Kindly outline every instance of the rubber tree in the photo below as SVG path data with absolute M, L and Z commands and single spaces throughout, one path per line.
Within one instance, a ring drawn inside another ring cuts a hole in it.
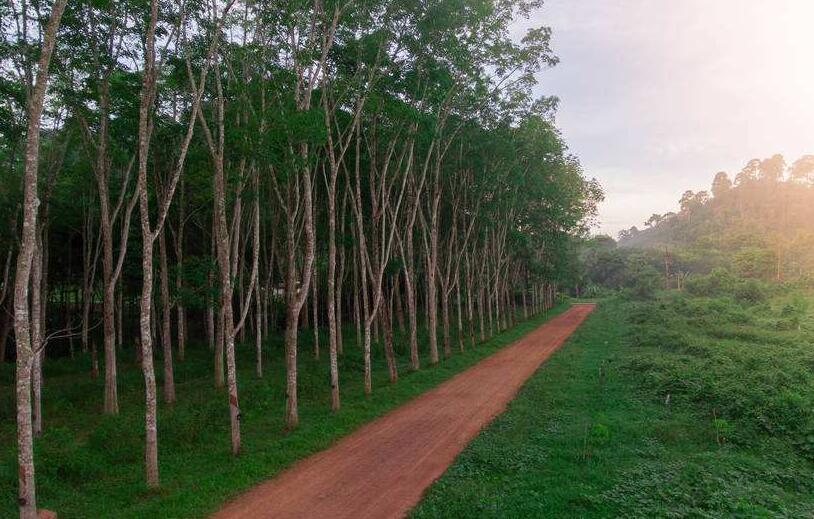
M 34 356 L 40 354 L 32 348 L 31 329 L 32 313 L 29 300 L 33 259 L 37 253 L 37 241 L 39 201 L 38 196 L 38 178 L 41 120 L 49 78 L 49 69 L 57 38 L 57 33 L 67 0 L 56 0 L 51 6 L 47 23 L 42 33 L 38 59 L 35 72 L 32 65 L 26 67 L 23 79 L 27 89 L 26 112 L 27 125 L 24 156 L 22 226 L 15 273 L 14 296 L 14 327 L 17 352 L 16 369 L 18 489 L 19 514 L 21 519 L 37 519 L 37 509 L 31 412 L 31 375 Z M 19 6 L 14 4 L 15 14 L 26 31 L 33 13 L 29 12 L 30 6 L 23 4 Z M 29 44 L 27 34 L 21 33 L 16 36 L 24 46 Z

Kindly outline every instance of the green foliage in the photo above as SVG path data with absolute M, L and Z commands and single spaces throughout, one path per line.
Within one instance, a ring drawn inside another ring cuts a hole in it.
M 720 446 L 727 441 L 727 438 L 733 434 L 734 428 L 732 424 L 726 420 L 721 418 L 713 418 L 713 425 L 715 432 L 716 440 Z
M 613 288 L 619 288 L 625 285 L 625 257 L 623 253 L 617 246 L 616 242 L 609 236 L 600 235 L 592 238 L 582 243 L 579 258 L 579 267 L 582 272 L 583 282 L 590 285 L 598 285 Z
M 210 276 L 214 277 L 216 273 L 216 266 L 214 258 L 207 256 L 192 256 L 185 259 L 180 275 L 183 281 L 179 291 L 173 294 L 176 299 L 182 303 L 185 308 L 196 309 L 205 308 L 209 305 L 214 305 L 217 300 L 219 292 L 217 285 L 210 288 L 209 283 Z M 180 274 L 177 267 L 174 272 L 175 277 Z
M 747 314 L 734 308 L 729 312 L 716 313 L 711 320 L 699 320 L 694 317 L 700 312 L 709 312 L 711 302 L 721 307 L 735 307 L 735 303 L 724 299 L 711 300 L 678 298 L 657 308 L 651 305 L 646 322 L 637 323 L 631 333 L 634 338 L 642 334 L 662 335 L 664 344 L 670 345 L 677 356 L 654 355 L 645 349 L 630 366 L 649 388 L 663 395 L 669 393 L 672 399 L 709 407 L 709 413 L 718 413 L 713 419 L 726 421 L 715 425 L 717 431 L 726 422 L 726 439 L 745 446 L 761 435 L 781 436 L 793 444 L 804 443 L 814 429 L 814 414 L 810 411 L 814 401 L 814 392 L 810 388 L 814 378 L 806 366 L 813 359 L 805 346 L 807 342 L 799 329 L 788 330 L 776 325 L 777 319 L 794 312 L 802 321 L 809 322 L 808 315 L 801 315 L 789 301 L 772 306 L 754 305 Z M 754 279 L 739 284 L 735 291 L 747 293 L 740 299 L 754 302 L 754 291 L 765 299 L 766 293 Z M 688 330 L 696 347 L 692 350 L 676 346 L 670 335 L 671 331 L 680 328 Z
M 742 277 L 753 278 L 766 278 L 771 276 L 774 259 L 773 255 L 770 251 L 763 249 L 754 247 L 751 247 L 740 250 L 732 255 L 733 268 L 738 275 Z
M 801 157 L 788 166 L 782 156 L 776 155 L 762 160 L 752 158 L 736 176 L 734 184 L 726 172 L 717 173 L 712 182 L 712 197 L 706 192 L 686 191 L 680 201 L 680 213 L 655 214 L 647 220 L 645 229 L 631 228 L 620 233 L 621 247 L 661 251 L 668 249 L 682 265 L 675 265 L 676 270 L 697 274 L 705 274 L 716 268 L 726 268 L 739 277 L 767 280 L 808 280 L 814 270 L 814 176 L 812 166 L 814 161 L 810 155 Z
M 685 282 L 685 288 L 690 294 L 698 296 L 713 297 L 732 294 L 737 279 L 726 268 L 717 268 L 707 275 L 691 275 Z
M 126 350 L 119 368 L 119 390 L 123 408 L 119 416 L 103 416 L 99 412 L 102 381 L 89 377 L 90 359 L 82 354 L 76 360 L 60 359 L 45 364 L 44 413 L 48 425 L 35 443 L 40 506 L 57 511 L 67 519 L 95 517 L 144 518 L 206 517 L 229 497 L 283 470 L 297 460 L 318 451 L 376 417 L 440 383 L 539 326 L 541 322 L 567 308 L 563 305 L 542 316 L 531 319 L 430 369 L 410 372 L 406 337 L 395 335 L 400 376 L 399 384 L 389 384 L 382 346 L 374 343 L 373 379 L 375 390 L 372 396 L 364 396 L 362 353 L 353 340 L 353 330 L 346 330 L 345 354 L 338 359 L 343 378 L 342 409 L 337 413 L 329 413 L 328 355 L 317 362 L 310 353 L 310 332 L 301 336 L 302 353 L 299 368 L 301 426 L 294 431 L 286 431 L 280 402 L 284 402 L 285 386 L 283 345 L 279 336 L 266 343 L 266 375 L 262 380 L 254 376 L 253 344 L 239 344 L 237 350 L 238 372 L 241 380 L 243 449 L 239 459 L 231 456 L 228 438 L 228 415 L 222 391 L 211 387 L 211 354 L 204 344 L 188 344 L 186 360 L 175 365 L 178 402 L 171 406 L 159 404 L 158 443 L 160 453 L 162 489 L 157 492 L 145 492 L 142 472 L 143 454 L 143 383 L 141 370 L 132 362 L 132 350 Z M 14 517 L 17 478 L 14 421 L 13 364 L 0 365 L 0 438 L 4 447 L 0 452 L 0 517 Z M 521 467 L 533 460 L 514 460 Z
M 768 290 L 766 286 L 758 280 L 752 279 L 748 279 L 737 284 L 734 289 L 734 296 L 737 301 L 749 304 L 756 304 L 765 301 L 768 296 Z
M 810 517 L 814 512 L 814 359 L 810 346 L 814 332 L 814 320 L 808 310 L 811 292 L 777 295 L 761 304 L 745 306 L 728 297 L 691 297 L 674 293 L 649 301 L 628 301 L 618 298 L 605 300 L 566 344 L 539 369 L 506 411 L 471 443 L 446 473 L 430 488 L 411 518 L 504 517 Z M 797 314 L 802 322 L 799 331 L 775 330 L 773 320 Z M 525 461 L 521 470 L 490 470 L 508 459 Z M 596 380 L 599 369 L 606 373 L 602 384 Z
M 739 278 L 723 268 L 716 268 L 708 275 L 692 275 L 686 280 L 685 285 L 687 292 L 695 296 L 712 297 L 728 296 L 741 303 L 754 305 L 766 301 L 771 289 L 767 284 L 756 279 L 743 279 Z
M 632 295 L 637 298 L 652 298 L 662 281 L 659 273 L 643 256 L 635 255 L 627 259 L 625 270 L 625 275 L 626 285 Z

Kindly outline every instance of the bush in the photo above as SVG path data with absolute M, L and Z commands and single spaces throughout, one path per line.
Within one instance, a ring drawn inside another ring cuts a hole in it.
M 676 405 L 690 405 L 700 413 L 715 411 L 713 426 L 717 443 L 747 445 L 768 437 L 784 439 L 794 445 L 798 452 L 808 460 L 814 460 L 814 380 L 814 359 L 811 355 L 807 338 L 778 332 L 799 329 L 801 320 L 808 318 L 810 299 L 798 294 L 783 300 L 783 304 L 773 310 L 769 298 L 772 294 L 771 286 L 757 280 L 737 280 L 732 289 L 733 297 L 699 298 L 679 296 L 654 303 L 628 303 L 624 311 L 630 326 L 627 343 L 639 348 L 623 368 L 641 381 L 645 393 L 662 401 L 668 393 Z
M 632 296 L 642 299 L 648 299 L 653 297 L 661 282 L 661 276 L 657 270 L 650 264 L 644 256 L 635 255 L 628 258 L 625 275 L 627 288 Z
M 719 296 L 731 293 L 738 279 L 726 269 L 722 268 L 716 268 L 710 274 L 704 275 L 697 275 L 689 277 L 685 283 L 685 287 L 688 292 L 693 295 L 707 297 L 712 297 Z
M 605 287 L 601 285 L 593 284 L 588 284 L 583 287 L 580 294 L 580 297 L 585 298 L 597 298 L 608 297 L 612 296 L 615 292 L 613 289 Z
M 735 270 L 740 277 L 749 278 L 768 278 L 773 274 L 774 270 L 775 259 L 772 252 L 758 247 L 751 247 L 742 249 L 735 254 L 732 259 Z
M 792 300 L 784 305 L 781 310 L 780 316 L 785 318 L 805 316 L 808 312 L 809 306 L 809 301 L 798 294 L 792 298 Z
M 735 276 L 726 269 L 719 268 L 706 275 L 696 275 L 686 279 L 685 288 L 689 294 L 702 297 L 712 297 L 731 296 L 739 303 L 752 305 L 765 302 L 769 295 L 770 290 L 767 284 L 756 279 L 742 279 Z
M 766 301 L 768 297 L 768 290 L 764 283 L 753 279 L 740 282 L 736 286 L 733 295 L 738 302 L 748 304 L 756 304 Z

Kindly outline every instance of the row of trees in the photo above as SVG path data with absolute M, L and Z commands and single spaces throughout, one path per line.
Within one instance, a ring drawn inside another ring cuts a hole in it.
M 327 330 L 332 410 L 341 408 L 337 357 L 343 354 L 343 325 L 354 324 L 363 357 L 365 392 L 372 393 L 371 356 L 373 339 L 381 338 L 392 383 L 398 379 L 392 333 L 395 321 L 406 328 L 412 369 L 420 368 L 418 328 L 426 327 L 429 364 L 488 336 L 551 304 L 554 284 L 566 269 L 571 237 L 584 231 L 602 194 L 569 153 L 553 123 L 554 99 L 531 97 L 536 72 L 555 63 L 546 27 L 531 29 L 519 43 L 510 38 L 509 23 L 537 6 L 535 1 L 429 1 L 401 2 L 316 0 L 273 3 L 236 0 L 205 2 L 114 1 L 14 1 L 3 5 L 2 87 L 6 93 L 0 116 L 3 161 L 0 206 L 9 225 L 0 237 L 4 255 L 0 355 L 16 358 L 20 515 L 36 517 L 33 439 L 42 429 L 42 364 L 50 356 L 73 354 L 75 345 L 91 357 L 95 377 L 99 354 L 103 360 L 105 414 L 119 413 L 117 356 L 132 331 L 145 381 L 145 476 L 148 487 L 158 486 L 157 387 L 153 348 L 160 347 L 162 400 L 175 402 L 174 363 L 183 361 L 187 344 L 208 344 L 212 351 L 213 383 L 227 394 L 233 454 L 240 453 L 240 408 L 235 343 L 253 343 L 257 376 L 263 376 L 264 336 L 284 332 L 287 386 L 286 421 L 289 428 L 298 426 L 297 366 L 299 326 L 307 320 L 314 331 L 313 355 L 321 356 L 318 327 Z

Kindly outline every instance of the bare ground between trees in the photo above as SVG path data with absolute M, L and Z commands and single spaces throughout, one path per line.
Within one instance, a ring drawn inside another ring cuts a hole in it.
M 226 504 L 211 519 L 263 518 L 402 518 L 420 499 L 425 489 L 442 474 L 458 454 L 481 429 L 503 410 L 529 376 L 559 347 L 593 310 L 594 305 L 577 305 L 462 373 L 382 417 L 362 427 L 330 448 L 303 460 L 278 476 L 255 487 Z

